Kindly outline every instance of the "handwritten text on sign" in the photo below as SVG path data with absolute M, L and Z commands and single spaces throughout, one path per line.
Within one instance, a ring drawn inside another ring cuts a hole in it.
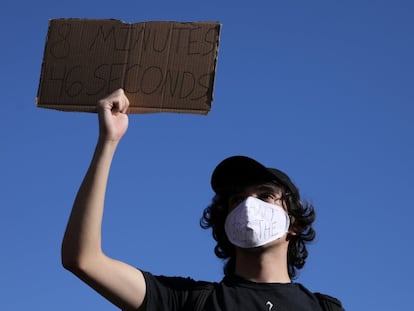
M 88 23 L 81 20 L 70 20 L 70 22 L 62 22 L 49 29 L 48 41 L 46 47 L 39 93 L 51 91 L 54 97 L 70 99 L 93 97 L 99 98 L 120 87 L 124 88 L 127 94 L 141 96 L 140 99 L 147 97 L 147 103 L 166 99 L 166 103 L 176 100 L 197 101 L 211 99 L 219 32 L 219 26 L 214 23 L 201 23 L 152 22 L 133 24 L 127 24 L 114 20 L 108 20 L 100 23 L 93 20 Z

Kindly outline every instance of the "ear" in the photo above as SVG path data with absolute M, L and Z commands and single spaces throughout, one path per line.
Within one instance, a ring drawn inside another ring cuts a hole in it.
M 291 228 L 289 228 L 288 233 L 288 234 L 292 236 L 296 236 L 297 234 L 298 233 Z

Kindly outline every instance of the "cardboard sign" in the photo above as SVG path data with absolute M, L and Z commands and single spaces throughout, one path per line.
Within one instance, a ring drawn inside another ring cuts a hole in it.
M 119 88 L 123 88 L 130 102 L 129 113 L 176 112 L 206 114 L 210 111 L 212 99 L 219 40 L 220 26 L 219 22 L 147 22 L 131 24 L 116 20 L 67 19 L 55 19 L 50 21 L 45 49 L 37 98 L 37 107 L 56 109 L 66 111 L 79 111 L 94 112 L 97 101 Z

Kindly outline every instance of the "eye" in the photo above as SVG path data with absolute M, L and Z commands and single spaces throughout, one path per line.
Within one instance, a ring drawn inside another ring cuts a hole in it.
M 258 196 L 257 196 L 260 200 L 273 204 L 280 200 L 281 198 L 276 193 L 272 192 L 265 192 L 258 194 Z

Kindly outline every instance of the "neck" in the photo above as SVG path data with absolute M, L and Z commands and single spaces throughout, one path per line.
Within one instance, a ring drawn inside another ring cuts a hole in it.
M 287 242 L 286 244 L 261 247 L 253 249 L 243 249 L 237 248 L 236 253 L 235 274 L 243 278 L 254 282 L 263 283 L 290 283 L 291 281 L 288 273 L 287 254 Z

